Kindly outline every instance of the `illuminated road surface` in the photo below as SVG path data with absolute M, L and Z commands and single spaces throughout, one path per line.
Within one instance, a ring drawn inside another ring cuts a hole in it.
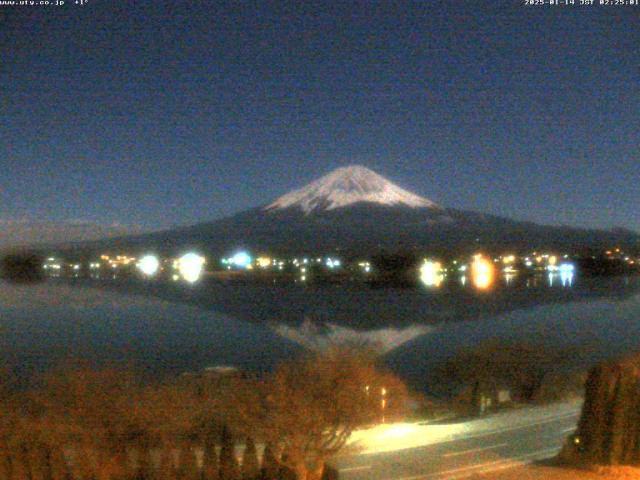
M 436 439 L 429 439 L 429 426 L 420 426 L 426 445 L 392 450 L 394 441 L 387 439 L 387 447 L 366 449 L 364 453 L 342 458 L 335 462 L 340 471 L 340 477 L 345 480 L 437 480 L 466 478 L 476 474 L 506 469 L 534 461 L 552 457 L 557 454 L 564 440 L 575 428 L 579 413 L 579 406 L 564 404 L 553 409 L 532 409 L 522 412 L 522 417 L 517 421 L 513 411 L 506 415 L 497 415 L 492 418 L 453 427 L 452 440 L 442 435 L 442 428 L 437 426 Z

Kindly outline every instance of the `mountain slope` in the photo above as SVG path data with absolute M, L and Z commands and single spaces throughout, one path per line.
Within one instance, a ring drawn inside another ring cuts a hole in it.
M 223 219 L 166 231 L 75 245 L 89 254 L 104 249 L 137 252 L 155 251 L 167 255 L 176 255 L 188 249 L 196 249 L 213 256 L 226 255 L 239 248 L 250 248 L 254 253 L 287 254 L 322 254 L 336 251 L 346 255 L 367 255 L 381 250 L 394 251 L 412 249 L 443 254 L 458 250 L 475 250 L 483 248 L 507 248 L 512 249 L 547 248 L 568 249 L 609 247 L 613 244 L 640 246 L 640 238 L 637 233 L 626 231 L 606 231 L 541 225 L 490 215 L 441 207 L 430 200 L 406 191 L 364 167 L 353 166 L 339 169 L 304 187 L 285 195 L 268 205 L 251 209 Z
M 102 225 L 90 222 L 76 221 L 70 221 L 57 223 L 51 222 L 19 221 L 0 221 L 0 249 L 24 246 L 32 246 L 45 243 L 50 244 L 58 244 L 72 242 L 88 241 L 122 236 L 140 234 L 140 228 L 115 224 L 111 225 Z

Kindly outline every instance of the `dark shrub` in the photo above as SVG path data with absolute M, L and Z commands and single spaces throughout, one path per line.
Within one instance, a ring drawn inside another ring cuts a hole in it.
M 23 283 L 24 282 L 35 282 L 43 280 L 42 263 L 42 258 L 35 254 L 29 253 L 22 253 L 18 254 L 10 254 L 3 257 L 0 263 L 0 275 L 10 281 Z

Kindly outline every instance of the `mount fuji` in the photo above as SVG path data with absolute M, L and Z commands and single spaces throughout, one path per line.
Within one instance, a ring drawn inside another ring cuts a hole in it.
M 341 208 L 360 203 L 370 203 L 389 206 L 403 206 L 417 208 L 425 207 L 430 208 L 436 207 L 435 203 L 427 199 L 414 194 L 403 189 L 364 166 L 352 166 L 339 168 L 319 179 L 300 189 L 291 192 L 279 198 L 265 208 L 269 210 L 279 210 L 289 208 L 299 208 L 307 214 L 317 211 L 330 210 Z
M 341 167 L 303 187 L 286 194 L 270 203 L 218 220 L 170 230 L 74 245 L 76 249 L 92 254 L 99 249 L 125 249 L 133 253 L 152 251 L 167 255 L 176 255 L 188 249 L 196 249 L 206 254 L 215 256 L 226 255 L 240 248 L 250 249 L 253 253 L 286 254 L 314 254 L 339 253 L 345 255 L 365 255 L 383 251 L 428 251 L 438 255 L 458 251 L 475 251 L 482 248 L 534 249 L 538 248 L 571 249 L 640 244 L 640 236 L 634 232 L 622 230 L 589 230 L 572 227 L 542 225 L 486 214 L 443 207 L 428 199 L 405 190 L 364 166 Z

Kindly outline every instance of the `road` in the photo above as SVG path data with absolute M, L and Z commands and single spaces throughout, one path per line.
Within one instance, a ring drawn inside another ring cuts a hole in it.
M 564 440 L 575 429 L 580 409 L 574 405 L 553 411 L 537 410 L 525 411 L 522 419 L 514 421 L 513 414 L 501 417 L 497 414 L 493 420 L 494 426 L 487 422 L 462 433 L 457 433 L 453 439 L 437 439 L 424 445 L 393 450 L 391 445 L 381 451 L 372 451 L 339 458 L 335 463 L 340 471 L 340 477 L 345 480 L 428 480 L 461 479 L 477 474 L 500 470 L 551 457 L 557 454 Z M 424 435 L 429 436 L 429 429 L 427 425 L 423 431 Z

